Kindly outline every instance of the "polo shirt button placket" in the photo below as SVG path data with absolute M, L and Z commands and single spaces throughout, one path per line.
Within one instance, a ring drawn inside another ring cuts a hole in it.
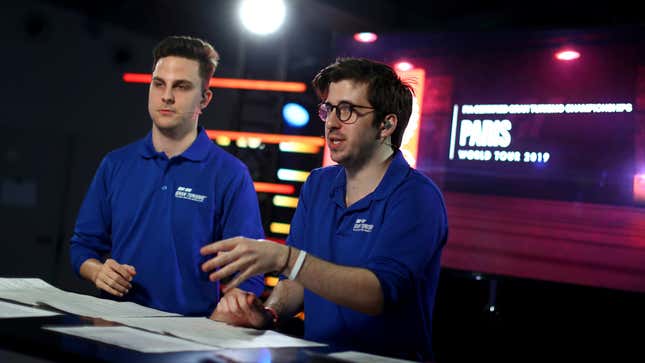
M 168 186 L 166 182 L 168 181 L 168 173 L 170 168 L 172 164 L 174 159 L 170 159 L 166 161 L 165 167 L 163 171 L 163 178 L 162 182 L 166 183 L 164 184 L 161 186 L 162 191 L 166 191 L 168 188 Z

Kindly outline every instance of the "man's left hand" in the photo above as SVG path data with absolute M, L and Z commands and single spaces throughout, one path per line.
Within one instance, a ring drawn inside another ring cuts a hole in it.
M 224 295 L 220 300 L 216 308 L 210 317 L 212 320 L 224 322 L 231 325 L 261 329 L 265 329 L 271 325 L 271 317 L 268 316 L 261 301 L 257 298 L 255 294 L 235 288 Z
M 285 261 L 288 255 L 288 247 L 284 245 L 264 240 L 258 240 L 242 237 L 232 238 L 212 243 L 201 248 L 200 255 L 216 255 L 201 265 L 203 272 L 209 272 L 214 271 L 209 276 L 210 281 L 217 281 L 239 272 L 236 277 L 225 286 L 224 291 L 226 293 L 236 287 L 250 277 L 260 274 L 275 271 L 285 266 Z

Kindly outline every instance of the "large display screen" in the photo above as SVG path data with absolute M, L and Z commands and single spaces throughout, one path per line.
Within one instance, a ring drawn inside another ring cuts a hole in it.
M 633 53 L 622 47 L 611 46 L 601 47 L 580 46 L 575 48 L 582 55 L 578 59 L 567 61 L 557 60 L 552 49 L 482 52 L 481 57 L 460 57 L 451 71 L 453 78 L 452 109 L 447 166 L 446 187 L 450 190 L 529 197 L 629 205 L 633 203 L 632 188 L 635 171 L 634 158 L 634 108 L 636 69 Z
M 425 74 L 416 168 L 431 177 L 444 193 L 448 212 L 449 238 L 442 257 L 443 267 L 484 273 L 645 292 L 645 159 L 645 48 L 642 30 L 616 31 L 597 31 L 436 34 L 384 34 L 375 43 L 359 44 L 348 37 L 338 42 L 338 55 L 370 58 L 395 66 L 402 61 Z M 557 59 L 563 49 L 577 52 L 578 57 L 570 60 Z

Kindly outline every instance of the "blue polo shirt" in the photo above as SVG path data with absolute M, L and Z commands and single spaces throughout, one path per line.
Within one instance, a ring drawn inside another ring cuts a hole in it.
M 162 310 L 188 315 L 205 316 L 211 313 L 219 299 L 219 284 L 208 281 L 208 274 L 201 271 L 201 264 L 209 258 L 200 255 L 199 249 L 210 242 L 241 235 L 257 238 L 264 237 L 256 194 L 247 168 L 242 162 L 214 144 L 200 126 L 197 138 L 190 147 L 181 154 L 170 159 L 163 153 L 154 151 L 151 132 L 143 139 L 111 152 L 103 159 L 81 206 L 72 238 L 70 251 L 73 267 L 78 274 L 81 265 L 88 257 L 103 260 L 103 255 L 108 254 L 119 263 L 133 265 L 136 270 L 131 289 L 124 299 Z M 239 287 L 260 294 L 264 288 L 263 276 L 254 276 Z
M 428 177 L 410 168 L 400 152 L 396 152 L 384 178 L 374 192 L 347 208 L 345 203 L 346 179 L 345 169 L 338 165 L 314 170 L 302 188 L 298 206 L 292 220 L 288 243 L 317 257 L 341 265 L 365 268 L 373 272 L 380 282 L 384 297 L 384 313 L 378 316 L 370 316 L 333 303 L 307 290 L 304 297 L 305 325 L 305 339 L 326 342 L 337 347 L 420 360 L 432 359 L 431 340 L 432 315 L 440 267 L 440 255 L 447 238 L 447 218 L 443 198 L 437 187 Z

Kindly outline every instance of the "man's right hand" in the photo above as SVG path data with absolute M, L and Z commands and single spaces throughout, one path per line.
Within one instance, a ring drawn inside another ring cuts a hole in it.
M 81 267 L 81 275 L 85 276 L 94 283 L 96 287 L 113 295 L 121 297 L 128 293 L 132 286 L 131 281 L 136 272 L 133 266 L 125 264 L 120 264 L 113 259 L 108 259 L 103 263 L 93 259 L 89 259 Z

